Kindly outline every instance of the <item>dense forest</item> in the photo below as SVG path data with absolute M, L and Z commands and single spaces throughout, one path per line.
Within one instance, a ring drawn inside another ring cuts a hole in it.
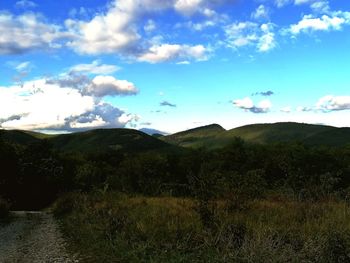
M 47 139 L 24 146 L 16 145 L 0 140 L 0 159 L 2 170 L 0 189 L 2 197 L 9 200 L 15 208 L 22 209 L 26 208 L 31 209 L 46 207 L 59 195 L 65 192 L 72 191 L 88 192 L 97 189 L 105 189 L 129 193 L 156 196 L 163 195 L 214 198 L 226 198 L 234 193 L 249 198 L 261 197 L 268 193 L 274 192 L 290 196 L 298 200 L 326 198 L 331 195 L 347 198 L 350 182 L 350 147 L 341 147 L 333 148 L 322 146 L 306 146 L 300 143 L 283 143 L 259 145 L 246 143 L 238 138 L 233 140 L 229 146 L 216 150 L 199 149 L 170 152 L 143 151 L 139 153 L 131 153 L 112 150 L 98 153 L 63 153 L 55 150 Z

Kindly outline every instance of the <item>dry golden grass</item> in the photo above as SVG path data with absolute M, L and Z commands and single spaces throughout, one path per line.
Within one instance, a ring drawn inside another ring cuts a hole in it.
M 63 226 L 74 247 L 91 256 L 91 262 L 228 262 L 350 262 L 350 209 L 344 202 L 336 201 L 308 202 L 300 202 L 272 199 L 253 201 L 246 209 L 234 211 L 227 209 L 227 201 L 221 199 L 214 207 L 214 224 L 210 227 L 206 226 L 199 215 L 197 207 L 198 203 L 194 200 L 183 198 L 161 197 L 130 197 L 112 193 L 92 197 L 85 196 L 74 197 L 74 209 L 62 218 Z

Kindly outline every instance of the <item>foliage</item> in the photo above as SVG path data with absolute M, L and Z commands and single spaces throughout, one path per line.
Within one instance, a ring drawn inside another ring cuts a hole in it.
M 350 251 L 350 226 L 348 220 L 350 213 L 349 207 L 342 202 L 328 201 L 306 202 L 296 202 L 292 200 L 275 201 L 270 199 L 253 201 L 250 210 L 237 210 L 227 211 L 221 201 L 217 201 L 215 229 L 209 228 L 203 224 L 194 199 L 159 197 L 134 197 L 112 192 L 107 193 L 81 194 L 73 198 L 80 201 L 75 202 L 74 209 L 60 217 L 63 228 L 75 248 L 87 256 L 86 262 L 322 262 L 348 262 Z

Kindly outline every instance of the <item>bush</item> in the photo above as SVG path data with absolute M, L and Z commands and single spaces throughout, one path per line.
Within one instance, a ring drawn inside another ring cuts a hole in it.
M 8 216 L 9 215 L 10 207 L 10 203 L 4 199 L 0 197 L 0 218 L 4 218 Z
M 79 194 L 77 193 L 68 193 L 57 199 L 53 206 L 53 212 L 56 217 L 64 216 L 72 212 L 74 209 L 77 203 L 79 203 L 80 199 L 81 199 Z

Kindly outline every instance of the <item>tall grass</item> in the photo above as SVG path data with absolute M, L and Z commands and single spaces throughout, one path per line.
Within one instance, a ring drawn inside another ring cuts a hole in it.
M 63 228 L 71 243 L 73 249 L 77 249 L 86 255 L 85 262 L 350 262 L 350 209 L 345 203 L 336 201 L 305 202 L 266 200 L 253 201 L 244 209 L 230 210 L 226 201 L 218 201 L 214 207 L 213 214 L 214 219 L 211 225 L 206 224 L 201 216 L 196 201 L 188 199 L 161 197 L 157 198 L 135 197 L 126 196 L 116 193 L 102 193 L 93 195 L 73 194 L 61 199 L 56 203 L 54 210 L 61 219 Z

